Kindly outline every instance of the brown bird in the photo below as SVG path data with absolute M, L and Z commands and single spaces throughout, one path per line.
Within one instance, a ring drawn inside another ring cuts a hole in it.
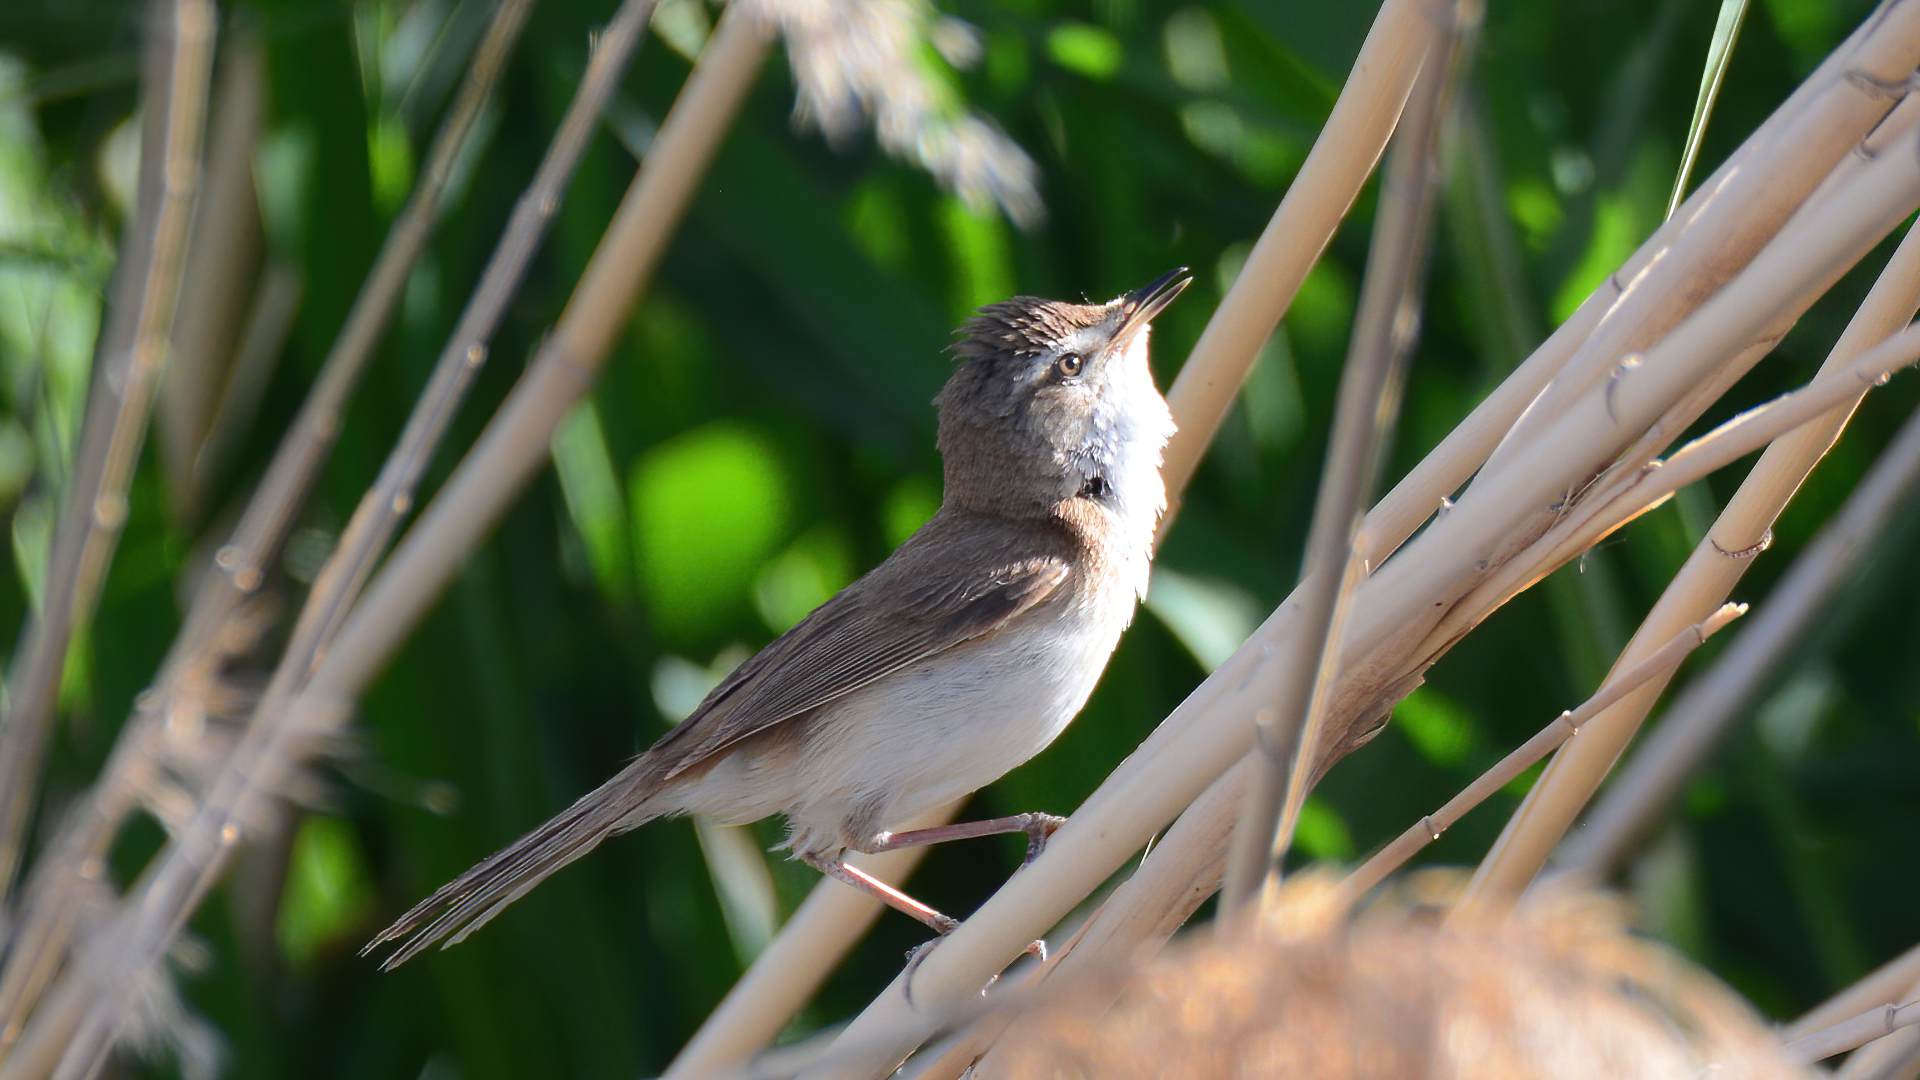
M 1021 296 L 986 307 L 961 327 L 954 349 L 959 366 L 936 399 L 945 488 L 940 510 L 881 564 L 837 594 L 725 678 L 688 717 L 607 782 L 545 824 L 448 883 L 381 933 L 363 951 L 399 942 L 382 967 L 391 969 L 438 942 L 458 943 L 550 875 L 608 838 L 659 817 L 692 813 L 739 825 L 779 813 L 788 821 L 787 850 L 823 873 L 861 889 L 945 935 L 958 923 L 842 861 L 846 851 L 873 852 L 997 833 L 1027 832 L 1030 860 L 1063 819 L 1039 813 L 898 833 L 893 827 L 981 788 L 1045 749 L 1083 706 L 1145 591 L 1157 522 L 1165 507 L 1160 457 L 1174 424 L 1148 367 L 1148 325 L 1192 280 L 1183 267 L 1108 303 L 1082 305 Z

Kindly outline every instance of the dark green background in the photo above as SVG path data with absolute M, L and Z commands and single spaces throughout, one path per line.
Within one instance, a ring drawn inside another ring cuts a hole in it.
M 1158 324 L 1156 368 L 1166 386 L 1302 160 L 1371 18 L 1371 4 L 960 2 L 947 9 L 980 29 L 985 56 L 958 84 L 1039 162 L 1048 221 L 1029 233 L 972 211 L 863 141 L 837 150 L 794 128 L 784 59 L 765 72 L 590 403 L 561 436 L 560 452 L 370 694 L 350 752 L 323 770 L 329 800 L 208 904 L 193 926 L 211 952 L 183 988 L 230 1041 L 232 1076 L 625 1076 L 660 1069 L 741 971 L 756 943 L 753 890 L 718 889 L 689 824 L 650 826 L 561 875 L 466 945 L 383 977 L 353 952 L 387 918 L 606 776 L 712 676 L 883 556 L 938 500 L 931 408 L 950 328 L 974 306 L 1016 291 L 1102 299 L 1186 263 L 1199 281 Z M 1912 511 L 1875 551 L 1628 879 L 1646 923 L 1777 1016 L 1791 1016 L 1911 942 L 1920 764 L 1920 571 Z M 1661 219 L 1695 99 L 1715 4 L 1494 2 L 1465 94 L 1438 224 L 1426 322 L 1388 472 L 1399 476 Z M 63 801 L 91 776 L 178 624 L 175 578 L 243 500 L 337 330 L 487 14 L 483 4 L 252 2 L 232 6 L 222 34 L 261 36 L 272 95 L 263 193 L 271 247 L 305 275 L 304 304 L 271 386 L 207 515 L 176 525 L 151 451 L 96 622 L 72 661 L 47 792 Z M 1154 594 L 1082 718 L 1054 748 L 975 799 L 975 815 L 1072 809 L 1285 591 L 1295 576 L 1372 217 L 1371 186 L 1288 315 L 1203 465 L 1161 560 Z M 0 17 L 0 512 L 10 516 L 14 571 L 0 576 L 0 633 L 11 648 L 74 427 L 123 210 L 100 180 L 100 145 L 135 107 L 140 38 L 131 3 L 26 0 Z M 1304 823 L 1301 856 L 1351 860 L 1398 831 L 1592 688 L 1738 477 L 1739 470 L 1641 520 L 1497 615 L 1443 661 L 1379 740 L 1330 775 Z M 291 603 L 377 468 L 568 98 L 606 1 L 540 3 L 427 258 L 415 276 L 276 585 Z M 634 168 L 620 140 L 596 143 L 456 431 L 465 446 L 553 319 Z M 1770 0 L 1752 5 L 1705 148 L 1703 177 L 1867 11 L 1864 2 Z M 1759 601 L 1920 398 L 1910 378 L 1876 394 L 1788 512 L 1735 598 Z M 1712 419 L 1806 379 L 1844 323 L 1885 252 L 1843 282 Z M 798 1032 L 846 1016 L 886 982 L 921 929 L 888 916 L 795 1025 Z M 1019 843 L 1005 839 L 940 849 L 913 882 L 917 895 L 964 915 L 1017 864 Z M 623 125 L 657 122 L 689 67 L 677 50 L 649 40 L 615 109 Z M 1447 834 L 1434 859 L 1476 859 L 1514 802 L 1510 793 Z M 811 871 L 768 857 L 780 914 L 815 882 Z M 440 36 L 419 64 L 388 55 L 409 18 Z M 143 822 L 116 853 L 129 877 L 160 838 Z

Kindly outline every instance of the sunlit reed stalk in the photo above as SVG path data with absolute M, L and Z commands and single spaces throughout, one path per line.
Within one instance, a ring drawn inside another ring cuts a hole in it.
M 201 150 L 216 28 L 211 0 L 154 0 L 150 8 L 144 94 L 149 112 L 142 140 L 147 152 L 140 185 L 140 218 L 130 230 L 116 278 L 115 301 L 102 335 L 79 446 L 58 521 L 50 542 L 41 603 L 17 644 L 0 712 L 0 901 L 7 897 L 19 867 L 57 709 L 59 686 L 72 636 L 88 621 L 128 515 L 127 490 L 144 441 L 158 381 L 169 353 L 193 208 L 201 171 Z
M 264 567 L 283 543 L 333 444 L 347 399 L 368 361 L 430 236 L 452 171 L 531 11 L 531 0 L 505 0 L 497 7 L 455 99 L 436 137 L 418 184 L 395 221 L 306 402 L 280 446 L 230 540 L 202 579 L 186 618 L 149 691 L 142 694 L 101 775 L 78 810 L 69 813 L 33 874 L 13 948 L 0 975 L 0 1050 L 18 1036 L 33 1000 L 62 961 L 80 910 L 73 897 L 99 869 L 99 863 L 157 767 L 175 695 L 188 674 L 212 663 L 213 645 L 264 580 Z
M 1438 138 L 1454 84 L 1471 51 L 1467 42 L 1481 19 L 1478 0 L 1466 0 L 1428 13 L 1447 27 L 1424 58 L 1382 179 L 1380 201 L 1299 579 L 1294 596 L 1300 628 L 1282 655 L 1281 698 L 1254 714 L 1258 766 L 1229 855 L 1221 902 L 1226 911 L 1238 910 L 1256 896 L 1291 843 L 1291 803 L 1298 792 L 1320 719 L 1328 708 L 1342 626 L 1357 578 L 1365 573 L 1364 556 L 1356 552 L 1360 521 L 1373 497 L 1381 462 L 1397 416 L 1406 364 L 1418 336 L 1423 283 L 1436 183 Z
M 1644 660 L 1605 682 L 1593 696 L 1576 708 L 1563 713 L 1431 814 L 1424 816 L 1369 859 L 1344 880 L 1341 887 L 1350 902 L 1358 899 L 1399 869 L 1421 850 L 1438 839 L 1468 812 L 1477 807 L 1563 743 L 1577 736 L 1588 722 L 1603 709 L 1657 676 L 1670 676 L 1697 647 L 1746 611 L 1743 605 L 1726 604 L 1706 620 L 1675 636 Z
M 1745 346 L 1745 329 L 1795 296 L 1830 266 L 1857 259 L 1903 215 L 1909 154 L 1894 154 L 1863 167 L 1841 197 L 1820 209 L 1821 236 L 1802 254 L 1803 266 L 1743 274 L 1665 339 L 1629 377 L 1596 385 L 1572 405 L 1545 448 L 1503 472 L 1500 484 L 1480 485 L 1363 585 L 1356 602 L 1349 650 L 1360 663 L 1348 668 L 1358 701 L 1377 693 L 1383 708 L 1414 673 L 1395 662 L 1394 639 L 1401 626 L 1417 633 L 1429 619 L 1415 616 L 1462 596 L 1483 571 L 1479 565 L 1518 527 L 1606 463 Z M 937 1009 L 976 991 L 994 971 L 1116 867 L 1123 858 L 1243 753 L 1249 741 L 1242 717 L 1278 690 L 1265 658 L 1290 629 L 1290 612 L 1284 608 L 1198 690 L 1073 816 L 1032 868 L 1013 879 L 916 969 L 911 1006 L 897 980 L 842 1036 L 862 1043 L 898 1026 L 897 1018 L 912 1009 Z M 1329 763 L 1358 745 L 1335 738 L 1324 755 Z M 901 1055 L 912 1050 L 910 1040 L 891 1047 Z M 879 1054 L 864 1066 L 884 1067 Z
M 1424 56 L 1440 33 L 1430 16 L 1434 0 L 1386 0 L 1377 14 L 1330 115 L 1292 183 L 1166 395 L 1179 428 L 1165 452 L 1162 472 L 1168 492 L 1168 510 L 1160 525 L 1163 536 L 1177 514 L 1182 494 L 1256 359 L 1373 170 L 1399 118 Z
M 1250 756 L 1212 785 L 1174 824 L 1141 867 L 1108 897 L 1074 941 L 1050 965 L 1069 975 L 1086 967 L 1139 956 L 1164 943 L 1212 893 L 1221 879 L 1226 838 L 1257 760 Z M 1506 769 L 1518 772 L 1568 735 L 1567 720 L 1575 727 L 1624 690 L 1679 663 L 1703 640 L 1737 616 L 1740 610 L 1730 605 L 1715 617 L 1677 637 L 1653 659 L 1604 688 L 1579 709 L 1565 715 L 1513 753 L 1435 816 L 1448 824 L 1503 783 Z M 1424 821 L 1342 884 L 1346 902 L 1359 898 L 1373 882 L 1367 879 L 1391 872 L 1388 860 L 1409 856 L 1433 836 L 1421 831 Z M 976 1057 L 1001 1034 L 997 1029 L 974 1043 Z M 981 1058 L 982 1075 L 992 1075 L 992 1052 Z M 935 1077 L 958 1076 L 958 1069 L 931 1074 Z
M 1847 501 L 1771 591 L 1764 611 L 1707 673 L 1693 680 L 1665 713 L 1660 724 L 1621 771 L 1553 861 L 1561 871 L 1598 879 L 1610 873 L 1678 795 L 1687 779 L 1737 721 L 1747 715 L 1749 705 L 1858 568 L 1861 556 L 1874 548 L 1893 516 L 1920 487 L 1920 414 L 1909 420 Z
M 1920 1001 L 1910 1001 L 1903 1005 L 1887 1004 L 1794 1039 L 1786 1045 L 1787 1052 L 1798 1060 L 1808 1063 L 1818 1062 L 1857 1048 L 1900 1029 L 1920 1024 Z
M 1724 601 L 1752 561 L 1737 554 L 1759 550 L 1781 510 L 1842 430 L 1864 386 L 1855 385 L 1833 403 L 1831 415 L 1795 432 L 1768 449 L 1649 613 L 1621 661 L 1637 662 L 1644 650 L 1693 618 Z M 1658 685 L 1615 705 L 1590 725 L 1590 737 L 1556 757 L 1516 813 L 1478 873 L 1470 898 L 1517 892 L 1536 873 L 1645 718 Z M 1913 318 L 1920 301 L 1920 239 L 1910 231 L 1827 357 L 1823 374 L 1844 366 Z M 1911 157 L 1905 152 L 1883 155 L 1871 164 Z M 1907 180 L 1908 189 L 1920 197 L 1920 174 Z
M 592 384 L 754 79 L 768 50 L 767 28 L 730 8 L 716 28 L 553 330 L 478 441 L 372 581 L 302 692 L 268 695 L 192 821 L 157 858 L 95 953 L 57 984 L 23 1038 L 21 1052 L 58 1056 L 57 1080 L 89 1074 L 103 1060 L 126 1015 L 130 977 L 159 962 L 186 918 L 224 868 L 263 803 L 272 800 L 325 735 L 343 720 L 352 701 L 418 621 L 545 458 L 552 433 Z
M 1612 371 L 1621 359 L 1652 344 L 1679 323 L 1701 298 L 1713 292 L 1747 264 L 1852 148 L 1867 136 L 1903 94 L 1895 91 L 1913 71 L 1920 46 L 1920 5 L 1908 3 L 1879 12 L 1871 32 L 1849 59 L 1847 71 L 1831 75 L 1819 95 L 1796 111 L 1777 138 L 1794 149 L 1793 160 L 1781 169 L 1743 169 L 1732 173 L 1686 226 L 1725 239 L 1713 245 L 1678 245 L 1641 273 L 1552 385 L 1529 410 L 1488 464 L 1487 473 L 1495 476 L 1517 455 L 1527 452 L 1579 394 Z
M 1832 1025 L 1875 1006 L 1896 999 L 1905 988 L 1920 981 L 1920 945 L 1915 945 L 1842 990 L 1780 1029 L 1781 1038 L 1790 1042 Z
M 1836 1080 L 1911 1080 L 1920 1074 L 1920 1026 L 1909 1019 L 1905 1024 L 1896 1024 L 1892 1030 L 1877 1035 L 1853 1052 L 1834 1074 Z M 1892 1001 L 1907 1003 L 1896 1018 L 1912 1018 L 1912 1007 L 1920 998 L 1920 981 L 1907 988 Z

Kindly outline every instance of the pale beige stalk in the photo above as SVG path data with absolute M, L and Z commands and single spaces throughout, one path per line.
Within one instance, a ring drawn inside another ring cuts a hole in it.
M 1882 1003 L 1894 1000 L 1908 987 L 1920 982 L 1920 945 L 1915 945 L 1839 992 L 1781 1029 L 1781 1038 L 1793 1041 Z
M 1638 663 L 1608 679 L 1595 694 L 1577 708 L 1563 713 L 1438 809 L 1412 825 L 1343 881 L 1342 888 L 1349 902 L 1355 901 L 1387 878 L 1464 816 L 1559 746 L 1582 733 L 1588 723 L 1605 708 L 1656 677 L 1670 677 L 1693 650 L 1746 611 L 1745 605 L 1725 604 L 1704 621 L 1682 631 Z
M 1823 420 L 1794 430 L 1768 449 L 1658 601 L 1620 660 L 1635 663 L 1655 644 L 1724 600 L 1753 560 L 1736 556 L 1763 543 L 1780 511 L 1844 428 L 1859 396 L 1853 395 Z M 1589 725 L 1589 737 L 1554 758 L 1476 874 L 1468 896 L 1477 899 L 1517 893 L 1533 877 L 1643 721 L 1663 684 L 1655 683 L 1615 706 Z M 1827 358 L 1823 372 L 1842 367 L 1909 321 L 1920 306 L 1920 237 L 1910 230 Z M 1866 167 L 1913 157 L 1904 150 L 1882 156 Z M 1740 284 L 1738 280 L 1725 291 L 1732 295 Z M 1920 192 L 1920 175 L 1911 181 Z
M 1892 1034 L 1901 1029 L 1920 1024 L 1920 1001 L 1909 1001 L 1903 1005 L 1888 1003 L 1792 1040 L 1786 1044 L 1786 1051 L 1797 1060 L 1808 1063 L 1818 1062 L 1862 1046 L 1869 1042 Z
M 1862 556 L 1883 536 L 1888 521 L 1920 487 L 1920 413 L 1908 421 L 1844 505 L 1798 558 L 1770 593 L 1764 611 L 1708 672 L 1690 683 L 1565 845 L 1555 862 L 1565 872 L 1596 879 L 1609 873 L 1680 792 L 1685 780 L 1738 719 L 1829 604 L 1834 593 L 1853 576 Z M 1920 330 L 1911 329 L 1900 335 L 1912 341 L 1912 356 L 1920 360 Z
M 1162 535 L 1178 511 L 1181 495 L 1258 355 L 1368 178 L 1394 129 L 1424 58 L 1441 30 L 1431 13 L 1435 0 L 1386 0 L 1379 10 L 1323 130 L 1166 396 L 1179 429 L 1164 453 L 1163 475 L 1169 494 L 1169 510 L 1162 523 Z
M 1660 339 L 1700 302 L 1746 266 L 1836 165 L 1873 130 L 1898 99 L 1895 91 L 1920 63 L 1920 4 L 1906 3 L 1879 12 L 1849 59 L 1847 71 L 1833 73 L 1819 95 L 1796 112 L 1776 138 L 1778 146 L 1793 148 L 1791 156 L 1771 155 L 1767 164 L 1733 171 L 1689 223 L 1689 230 L 1718 239 L 1712 244 L 1676 244 L 1634 280 L 1623 297 L 1556 380 L 1522 418 L 1485 470 L 1493 476 L 1529 450 L 1576 399 L 1624 358 Z
M 155 388 L 169 353 L 194 202 L 200 179 L 201 150 L 216 28 L 211 0 L 154 0 L 144 81 L 149 116 L 142 140 L 150 157 L 142 172 L 139 221 L 129 233 L 116 281 L 115 302 L 102 336 L 78 450 L 50 546 L 40 605 L 17 643 L 0 720 L 0 899 L 6 898 L 16 874 L 57 709 L 60 680 L 73 632 L 88 621 L 128 514 L 127 492 L 151 415 Z
M 216 661 L 215 643 L 263 580 L 262 566 L 281 545 L 330 450 L 346 400 L 368 360 L 431 233 L 451 173 L 531 11 L 531 0 L 504 0 L 495 11 L 445 122 L 437 133 L 419 184 L 397 217 L 312 390 L 230 539 L 204 574 L 182 628 L 163 661 L 151 692 L 143 694 L 82 806 L 69 814 L 35 870 L 12 951 L 0 976 L 0 1049 L 17 1036 L 36 995 L 61 962 L 77 918 L 76 891 L 86 886 L 155 769 L 179 687 Z
M 769 41 L 765 26 L 729 8 L 678 98 L 556 327 L 482 436 L 367 590 L 303 692 L 290 700 L 266 701 L 191 823 L 161 855 L 110 932 L 112 946 L 62 980 L 49 996 L 49 1018 L 35 1017 L 21 1046 L 59 1053 L 62 1071 L 80 1075 L 97 1067 L 123 1017 L 131 976 L 158 962 L 182 923 L 238 845 L 255 806 L 274 798 L 319 734 L 329 730 L 431 603 L 523 485 L 546 459 L 548 441 L 562 419 L 591 385 L 705 169 L 759 71 Z M 84 1002 L 76 1028 L 69 1002 Z M 15 1080 L 11 1061 L 0 1080 Z
M 1258 768 L 1232 843 L 1221 901 L 1226 911 L 1238 910 L 1256 896 L 1290 846 L 1293 817 L 1288 808 L 1299 793 L 1337 672 L 1333 664 L 1354 586 L 1367 568 L 1358 550 L 1360 520 L 1374 493 L 1384 445 L 1391 436 L 1407 361 L 1416 340 L 1434 189 L 1438 137 L 1454 80 L 1468 51 L 1463 44 L 1480 22 L 1478 3 L 1454 2 L 1445 6 L 1445 30 L 1423 59 L 1385 173 L 1348 354 L 1342 372 L 1325 463 L 1316 495 L 1296 597 L 1303 626 L 1282 656 L 1284 696 L 1255 715 Z

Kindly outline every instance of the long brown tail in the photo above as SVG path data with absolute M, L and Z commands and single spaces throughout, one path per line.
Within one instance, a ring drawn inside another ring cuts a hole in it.
M 360 950 L 366 956 L 387 943 L 400 942 L 398 948 L 381 963 L 382 970 L 391 970 L 438 943 L 444 948 L 459 943 L 552 874 L 595 848 L 601 841 L 659 815 L 660 811 L 649 813 L 646 804 L 657 789 L 657 768 L 645 755 L 543 825 L 469 869 L 408 911 Z

